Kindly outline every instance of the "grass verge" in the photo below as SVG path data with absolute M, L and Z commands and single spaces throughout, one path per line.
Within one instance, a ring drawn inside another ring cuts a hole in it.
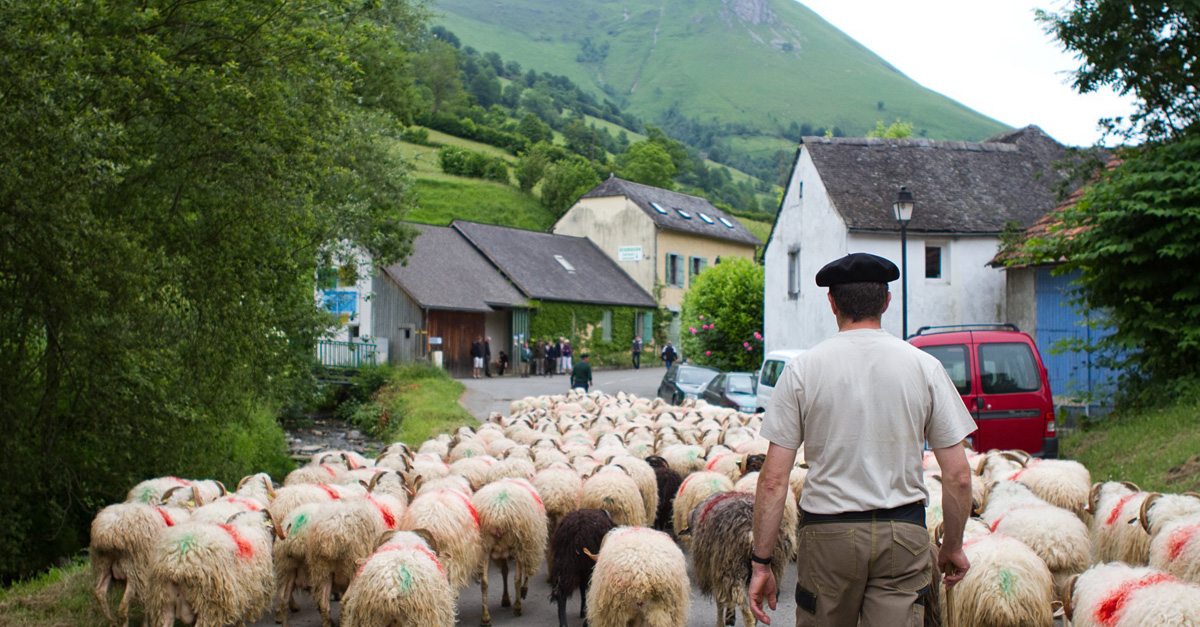
M 1200 430 L 1200 396 L 1192 396 L 1163 407 L 1132 412 L 1087 424 L 1081 430 L 1063 438 L 1061 455 L 1080 461 L 1091 471 L 1093 481 L 1121 480 L 1134 482 L 1145 490 L 1177 492 L 1200 490 Z
M 105 623 L 99 607 L 91 593 L 90 569 L 86 560 L 80 559 L 66 566 L 54 568 L 32 579 L 17 583 L 0 591 L 0 625 L 7 627 L 72 627 L 86 625 L 100 625 Z M 114 609 L 119 598 L 114 596 L 112 600 Z M 140 620 L 140 611 L 135 620 L 130 621 L 135 624 Z
M 385 385 L 376 392 L 371 402 L 357 414 L 374 421 L 374 425 L 364 425 L 385 442 L 404 441 L 415 448 L 425 440 L 438 434 L 451 432 L 462 426 L 479 424 L 477 420 L 457 402 L 465 390 L 464 384 L 451 378 L 442 370 L 431 366 L 414 364 L 395 368 Z

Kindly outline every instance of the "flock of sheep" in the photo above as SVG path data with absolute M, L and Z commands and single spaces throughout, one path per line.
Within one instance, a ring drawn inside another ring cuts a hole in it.
M 330 606 L 337 597 L 343 626 L 453 626 L 460 592 L 478 580 L 483 598 L 481 625 L 490 625 L 488 565 L 500 566 L 503 606 L 520 616 L 529 583 L 545 560 L 561 626 L 568 625 L 566 601 L 578 590 L 582 614 L 592 627 L 682 627 L 687 620 L 691 583 L 717 602 L 716 624 L 753 623 L 747 592 L 756 475 L 769 444 L 757 435 L 761 417 L 691 402 L 678 407 L 629 395 L 574 392 L 514 401 L 509 416 L 493 414 L 485 424 L 428 440 L 415 448 L 397 441 L 372 459 L 347 451 L 323 451 L 276 486 L 266 474 L 247 476 L 232 494 L 216 481 L 157 477 L 134 486 L 125 501 L 102 509 L 92 523 L 91 552 L 95 593 L 109 621 L 124 626 L 134 601 L 144 606 L 148 624 L 245 625 L 272 609 L 285 627 L 297 594 L 311 595 L 326 627 L 332 624 Z M 956 627 L 1051 626 L 1059 603 L 1078 626 L 1200 625 L 1200 494 L 1149 494 L 1126 482 L 1092 484 L 1088 471 L 1076 462 L 1032 459 L 1020 452 L 968 453 L 974 468 L 973 495 L 978 516 L 968 523 L 963 545 L 973 567 L 959 585 L 932 605 L 925 622 Z M 776 575 L 797 556 L 799 507 L 807 469 L 800 455 L 791 473 L 788 505 L 773 559 Z M 926 512 L 931 544 L 939 540 L 941 524 L 939 471 L 931 454 L 924 461 L 931 500 Z M 107 599 L 117 581 L 125 582 L 124 594 L 114 614 Z

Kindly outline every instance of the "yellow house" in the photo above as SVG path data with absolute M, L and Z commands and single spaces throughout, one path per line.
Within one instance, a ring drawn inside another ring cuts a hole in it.
M 756 247 L 763 244 L 738 221 L 702 198 L 611 177 L 582 196 L 558 221 L 551 230 L 559 234 L 587 237 L 612 258 L 644 289 L 653 294 L 657 284 L 663 286 L 658 304 L 676 314 L 670 333 L 672 341 L 678 341 L 678 313 L 684 296 L 694 277 L 708 267 L 731 257 L 754 258 Z

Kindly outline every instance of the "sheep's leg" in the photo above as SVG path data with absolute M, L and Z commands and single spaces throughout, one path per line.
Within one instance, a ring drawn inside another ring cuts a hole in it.
M 295 578 L 294 573 L 287 573 L 281 579 L 278 585 L 275 621 L 284 627 L 288 627 L 288 620 L 289 606 L 296 603 L 292 595 L 293 588 L 295 584 Z
M 118 608 L 117 617 L 117 624 L 121 627 L 127 627 L 130 605 L 134 596 L 136 596 L 136 587 L 130 578 L 126 583 L 124 592 Z
M 522 600 L 524 596 L 522 592 L 524 584 L 523 571 L 518 564 L 514 570 L 514 588 L 513 588 L 515 600 L 514 601 L 514 616 L 520 616 L 523 614 Z
M 580 618 L 585 618 L 584 626 L 587 627 L 586 614 L 586 598 L 588 590 L 590 587 L 590 582 L 584 581 L 580 591 L 581 600 L 580 609 Z
M 535 572 L 528 573 L 527 575 L 524 571 L 520 571 L 521 572 L 520 587 L 520 598 L 523 599 L 527 598 L 528 588 L 528 581 L 534 576 Z
M 490 616 L 488 609 L 488 572 L 489 561 L 486 555 L 483 559 L 483 566 L 481 576 L 481 590 L 482 600 L 481 627 L 490 627 L 491 623 Z
M 332 622 L 330 606 L 331 602 L 333 580 L 329 573 L 322 573 L 319 578 L 314 578 L 312 588 L 313 596 L 322 620 L 322 627 L 332 627 Z
M 743 605 L 742 610 L 744 625 L 747 627 L 754 627 L 756 624 L 756 620 L 751 612 L 750 607 L 748 603 Z
M 559 592 L 557 596 L 558 621 L 559 627 L 568 627 L 567 616 L 566 618 L 567 602 L 566 595 Z
M 116 622 L 109 605 L 108 600 L 108 591 L 113 582 L 111 570 L 106 568 L 103 573 L 96 581 L 93 590 L 95 596 L 99 603 L 106 618 L 110 622 Z
M 501 607 L 510 607 L 512 603 L 510 598 L 508 584 L 508 559 L 500 559 L 498 563 L 500 568 L 502 578 L 503 590 Z
M 725 619 L 726 613 L 724 604 L 718 600 L 717 603 L 717 618 L 716 627 L 725 627 Z

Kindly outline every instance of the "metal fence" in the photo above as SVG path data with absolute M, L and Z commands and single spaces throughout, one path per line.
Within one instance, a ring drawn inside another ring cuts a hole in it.
M 325 340 L 318 340 L 316 349 L 319 361 L 326 368 L 356 369 L 364 366 L 380 364 L 386 362 L 387 358 L 386 350 L 381 350 L 379 346 L 372 342 L 349 342 Z

